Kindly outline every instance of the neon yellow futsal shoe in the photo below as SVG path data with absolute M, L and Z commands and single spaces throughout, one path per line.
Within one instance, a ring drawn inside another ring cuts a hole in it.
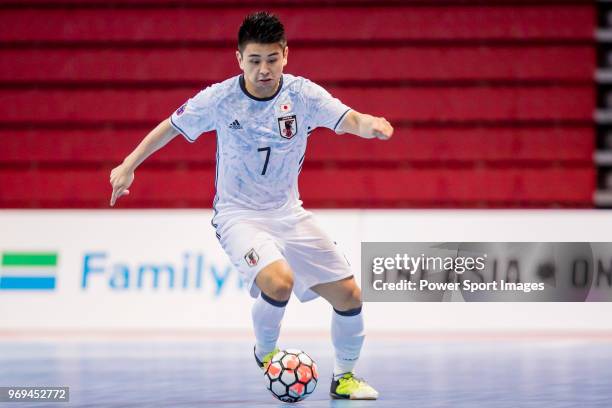
M 337 380 L 333 379 L 331 385 L 330 392 L 330 396 L 335 399 L 367 400 L 377 400 L 379 393 L 364 380 L 354 376 L 354 374 L 349 372 L 344 374 Z
M 254 356 L 257 363 L 260 368 L 265 372 L 265 371 L 271 360 L 274 355 L 280 351 L 277 347 L 271 352 L 265 355 L 262 360 L 259 360 L 256 354 L 255 353 L 255 346 L 254 348 Z

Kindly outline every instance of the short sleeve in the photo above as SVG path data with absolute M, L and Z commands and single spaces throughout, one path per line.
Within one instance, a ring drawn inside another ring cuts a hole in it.
M 331 129 L 335 131 L 338 126 L 351 108 L 344 104 L 338 99 L 334 97 L 322 87 L 306 79 L 302 88 L 302 94 L 308 109 L 310 113 L 311 127 L 323 127 Z
M 170 120 L 173 127 L 185 137 L 188 141 L 193 142 L 203 133 L 214 129 L 217 101 L 215 89 L 217 87 L 214 85 L 204 89 L 190 99 L 180 107 L 171 115 Z

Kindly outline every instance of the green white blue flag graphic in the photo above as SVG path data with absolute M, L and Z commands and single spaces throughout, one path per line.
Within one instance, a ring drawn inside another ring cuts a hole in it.
M 57 261 L 58 258 L 57 253 L 49 252 L 3 252 L 0 268 L 0 290 L 54 290 L 56 285 Z

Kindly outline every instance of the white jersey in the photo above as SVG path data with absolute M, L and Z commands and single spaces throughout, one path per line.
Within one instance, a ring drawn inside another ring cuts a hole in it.
M 242 75 L 213 85 L 204 89 L 173 113 L 170 119 L 174 128 L 193 143 L 203 132 L 217 130 L 216 196 L 213 205 L 216 215 L 228 215 L 234 211 L 288 209 L 302 206 L 298 190 L 298 176 L 303 163 L 308 135 L 317 127 L 325 127 L 335 130 L 350 109 L 317 84 L 301 77 L 283 74 L 277 93 L 268 98 L 257 98 L 247 93 Z

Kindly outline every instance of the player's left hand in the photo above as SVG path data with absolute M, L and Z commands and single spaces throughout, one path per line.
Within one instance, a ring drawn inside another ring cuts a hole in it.
M 393 134 L 394 130 L 390 123 L 386 119 L 382 117 L 374 117 L 372 121 L 372 135 L 377 138 L 383 140 L 388 140 Z

